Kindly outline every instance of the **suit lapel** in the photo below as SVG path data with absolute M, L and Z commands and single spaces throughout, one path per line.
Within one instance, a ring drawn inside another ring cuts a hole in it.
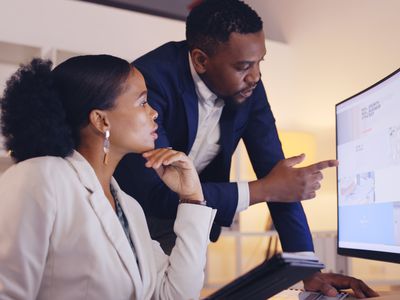
M 190 70 L 188 54 L 188 50 L 186 46 L 180 49 L 181 52 L 180 55 L 183 59 L 178 59 L 178 66 L 180 77 L 181 94 L 186 113 L 187 122 L 188 130 L 188 139 L 187 154 L 192 147 L 197 133 L 198 123 L 198 100 L 194 84 Z
M 72 156 L 66 158 L 76 172 L 80 180 L 89 192 L 89 202 L 99 221 L 103 229 L 105 234 L 116 251 L 132 280 L 134 287 L 135 287 L 136 299 L 140 299 L 140 295 L 142 292 L 142 283 L 135 257 L 131 249 L 131 247 L 117 216 L 106 197 L 94 171 L 90 165 L 76 150 Z
M 189 92 L 184 92 L 182 95 L 183 101 L 185 106 L 187 122 L 188 130 L 188 140 L 187 153 L 189 153 L 193 145 L 197 133 L 198 123 L 198 103 L 197 96 L 194 96 L 188 93 Z
M 224 164 L 224 168 L 230 169 L 231 158 L 233 151 L 233 131 L 235 116 L 236 114 L 234 108 L 233 108 L 226 104 L 223 109 L 219 124 L 220 124 L 220 132 L 221 130 L 220 140 L 221 150 Z

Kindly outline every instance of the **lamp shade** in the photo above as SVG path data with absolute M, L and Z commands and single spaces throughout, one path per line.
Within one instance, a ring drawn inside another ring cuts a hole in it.
M 298 155 L 304 153 L 306 156 L 303 162 L 296 166 L 305 166 L 310 164 L 315 163 L 316 153 L 316 141 L 315 137 L 311 134 L 306 132 L 298 131 L 287 131 L 283 130 L 278 132 L 279 137 L 281 141 L 283 150 L 286 158 Z
M 299 164 L 294 167 L 300 167 L 315 163 L 316 153 L 316 138 L 311 133 L 300 131 L 293 131 L 279 130 L 278 134 L 281 141 L 285 157 L 290 157 L 298 155 L 302 153 L 306 154 L 305 160 L 300 164 Z M 233 157 L 231 172 L 231 181 L 251 181 L 256 179 L 252 166 L 245 147 L 242 141 L 241 141 L 238 146 Z M 265 231 L 265 227 L 266 217 L 269 213 L 266 205 L 255 205 L 240 213 L 240 231 L 255 232 L 260 232 Z

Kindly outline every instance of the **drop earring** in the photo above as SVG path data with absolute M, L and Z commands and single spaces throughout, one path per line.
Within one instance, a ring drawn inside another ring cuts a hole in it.
M 104 134 L 104 138 L 103 147 L 104 155 L 103 162 L 106 166 L 108 163 L 108 157 L 110 145 L 109 136 L 110 138 L 110 131 L 108 130 L 106 130 Z

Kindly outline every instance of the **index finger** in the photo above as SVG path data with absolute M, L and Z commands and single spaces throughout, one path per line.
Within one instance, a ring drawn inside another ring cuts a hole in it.
M 352 289 L 357 297 L 360 296 L 362 297 L 363 295 L 367 297 L 377 297 L 380 295 L 372 289 L 366 284 L 362 281 L 357 281 L 358 284 L 352 285 L 351 286 Z
M 338 161 L 336 160 L 325 160 L 311 165 L 303 168 L 306 172 L 313 173 L 317 172 L 330 167 L 334 167 L 338 166 Z
M 152 156 L 153 155 L 157 154 L 157 153 L 169 150 L 173 150 L 172 147 L 165 147 L 163 148 L 158 148 L 150 150 L 147 151 L 142 153 L 142 155 L 144 158 L 148 158 Z

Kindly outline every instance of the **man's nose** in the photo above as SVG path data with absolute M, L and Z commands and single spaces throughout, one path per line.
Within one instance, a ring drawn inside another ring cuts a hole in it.
M 258 66 L 254 66 L 247 75 L 245 79 L 246 83 L 247 83 L 252 86 L 254 85 L 260 80 L 261 76 L 260 70 Z

